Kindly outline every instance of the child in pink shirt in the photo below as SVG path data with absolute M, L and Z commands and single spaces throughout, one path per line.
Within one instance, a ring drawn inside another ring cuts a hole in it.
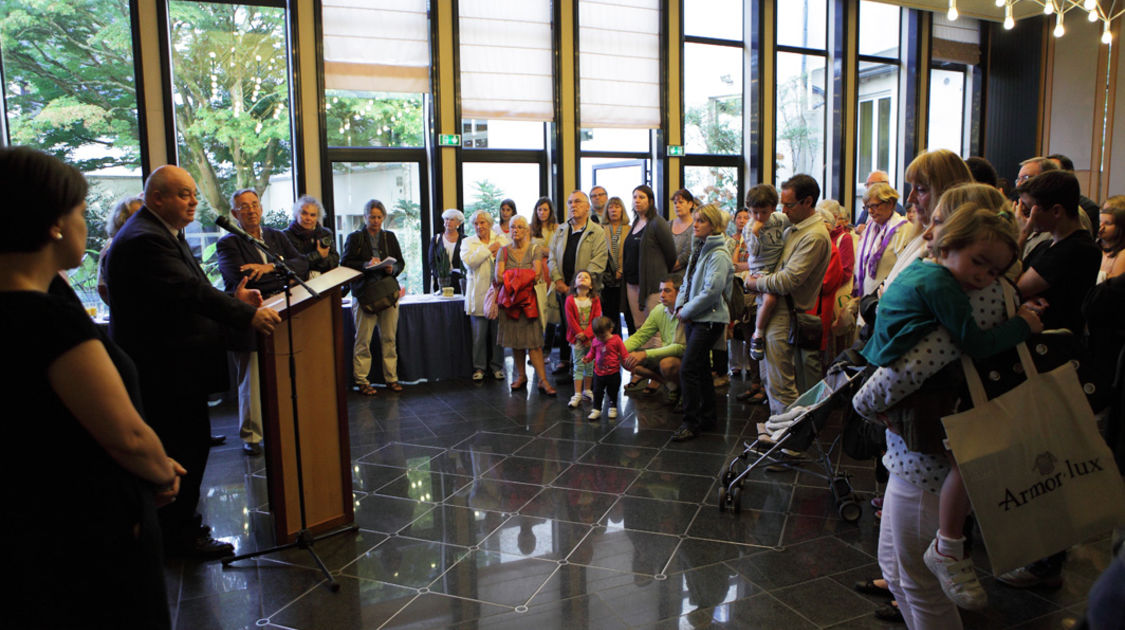
M 595 336 L 590 348 L 584 359 L 585 362 L 594 361 L 594 378 L 593 385 L 594 395 L 593 408 L 588 417 L 588 421 L 595 422 L 600 418 L 604 395 L 608 392 L 610 396 L 608 418 L 615 419 L 618 415 L 618 394 L 621 383 L 620 368 L 628 353 L 619 335 L 613 334 L 613 323 L 608 317 L 598 317 L 593 321 L 592 330 Z

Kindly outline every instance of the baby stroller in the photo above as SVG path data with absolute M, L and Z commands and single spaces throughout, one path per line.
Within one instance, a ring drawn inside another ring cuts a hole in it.
M 766 424 L 766 429 L 772 431 L 768 438 L 761 434 L 753 443 L 744 442 L 744 451 L 732 460 L 721 472 L 718 504 L 721 512 L 729 508 L 735 513 L 741 512 L 741 497 L 745 478 L 759 466 L 780 466 L 797 469 L 828 481 L 840 516 L 847 522 L 856 522 L 861 514 L 861 509 L 855 498 L 848 476 L 832 465 L 830 457 L 839 442 L 839 437 L 826 449 L 815 439 L 824 426 L 832 410 L 844 405 L 850 406 L 852 397 L 862 380 L 863 367 L 841 362 L 830 367 L 827 376 L 803 394 L 782 413 L 771 417 Z M 815 447 L 813 457 L 796 460 L 783 456 L 782 449 L 788 452 L 803 452 L 811 446 Z M 806 463 L 817 463 L 823 468 L 823 472 L 800 467 Z

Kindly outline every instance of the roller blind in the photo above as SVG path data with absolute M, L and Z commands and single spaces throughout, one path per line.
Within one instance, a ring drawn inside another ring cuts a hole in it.
M 553 121 L 553 65 L 551 7 L 549 0 L 459 0 L 459 17 L 461 104 L 463 119 L 512 119 L 538 121 Z
M 322 0 L 322 8 L 325 84 L 326 89 L 385 92 L 426 93 L 430 91 L 429 70 L 430 66 L 429 30 L 426 0 Z
M 579 0 L 579 17 L 580 124 L 584 128 L 610 127 L 623 128 L 658 128 L 660 124 L 660 14 L 658 0 Z

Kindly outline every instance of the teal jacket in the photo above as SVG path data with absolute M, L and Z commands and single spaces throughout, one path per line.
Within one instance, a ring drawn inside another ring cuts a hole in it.
M 690 267 L 686 271 L 684 283 L 691 277 L 691 284 L 687 293 L 681 289 L 676 305 L 680 312 L 681 319 L 699 322 L 728 324 L 730 320 L 729 311 L 724 296 L 729 296 L 732 287 L 733 267 L 730 253 L 726 246 L 726 238 L 720 234 L 713 234 L 705 239 L 702 244 L 703 250 L 694 268 Z M 692 248 L 700 246 L 697 240 Z

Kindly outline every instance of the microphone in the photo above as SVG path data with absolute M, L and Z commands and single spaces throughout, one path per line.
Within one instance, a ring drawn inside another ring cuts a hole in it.
M 224 215 L 220 215 L 215 219 L 215 224 L 230 233 L 239 237 L 248 242 L 265 247 L 265 243 L 261 240 L 252 236 L 237 225 L 231 222 L 229 218 Z

